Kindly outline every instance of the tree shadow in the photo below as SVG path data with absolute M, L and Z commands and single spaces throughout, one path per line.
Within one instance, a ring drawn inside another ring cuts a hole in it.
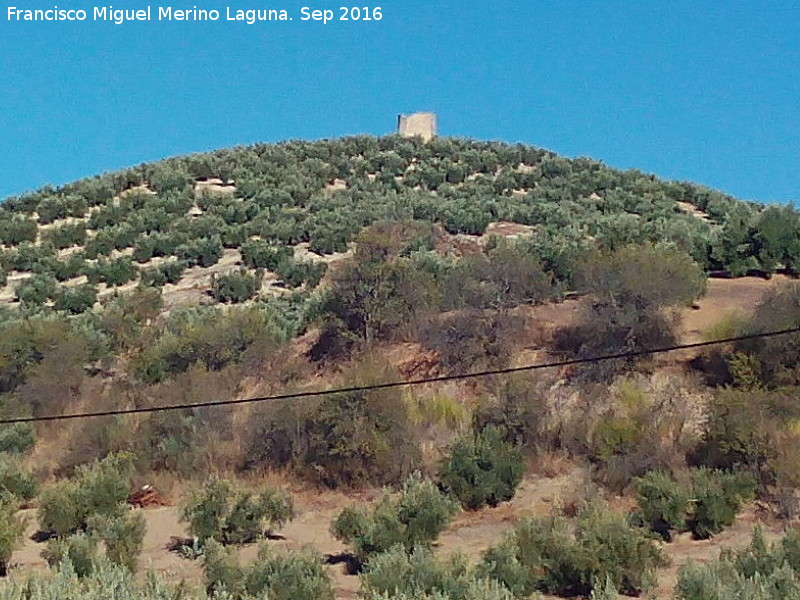
M 346 574 L 351 575 L 356 575 L 360 574 L 363 568 L 363 564 L 352 553 L 346 552 L 335 554 L 324 554 L 325 564 L 332 565 L 344 564 Z
M 47 531 L 39 530 L 32 534 L 29 539 L 36 543 L 44 543 L 56 537 L 55 533 L 52 531 Z

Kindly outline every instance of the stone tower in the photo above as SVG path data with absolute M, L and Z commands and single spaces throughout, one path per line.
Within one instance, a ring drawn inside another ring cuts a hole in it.
M 422 112 L 409 115 L 398 115 L 398 134 L 405 137 L 412 137 L 419 136 L 426 142 L 434 138 L 437 134 L 437 118 L 435 113 L 425 112 Z

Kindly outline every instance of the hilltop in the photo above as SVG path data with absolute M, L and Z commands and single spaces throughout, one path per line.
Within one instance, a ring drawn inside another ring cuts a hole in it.
M 565 265 L 575 253 L 587 247 L 610 248 L 649 241 L 670 243 L 689 253 L 706 271 L 726 270 L 738 275 L 754 269 L 772 274 L 778 267 L 793 270 L 798 251 L 787 242 L 797 237 L 798 219 L 794 210 L 743 202 L 696 184 L 664 181 L 638 171 L 619 171 L 587 158 L 569 159 L 529 146 L 440 138 L 427 143 L 395 136 L 382 138 L 356 137 L 327 141 L 258 145 L 164 160 L 6 199 L 0 209 L 0 284 L 0 300 L 34 305 L 47 303 L 76 314 L 93 306 L 94 301 L 141 283 L 164 288 L 168 306 L 263 298 L 316 287 L 328 264 L 348 254 L 359 230 L 381 220 L 416 220 L 437 224 L 450 252 L 466 246 L 477 236 L 513 232 L 530 237 L 532 250 L 557 278 L 568 279 Z M 213 278 L 232 273 L 251 275 L 215 288 Z

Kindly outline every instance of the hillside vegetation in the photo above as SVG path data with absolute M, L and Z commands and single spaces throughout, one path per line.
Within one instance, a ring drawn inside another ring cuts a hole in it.
M 177 284 L 190 274 L 201 274 L 228 255 L 222 281 L 211 282 L 207 272 L 201 285 L 221 301 L 240 301 L 274 289 L 315 288 L 325 270 L 323 257 L 344 252 L 362 228 L 382 220 L 438 222 L 449 234 L 481 235 L 492 222 L 510 222 L 533 227 L 529 252 L 559 281 L 568 282 L 576 256 L 588 248 L 614 249 L 630 243 L 668 242 L 687 252 L 705 270 L 727 270 L 737 276 L 754 269 L 769 274 L 781 267 L 793 273 L 800 255 L 798 214 L 791 208 L 758 206 L 693 184 L 664 181 L 637 171 L 619 171 L 585 158 L 570 160 L 534 147 L 441 138 L 424 145 L 414 139 L 355 137 L 329 141 L 260 145 L 167 160 L 6 199 L 0 211 L 0 281 L 7 284 L 6 296 L 30 305 L 53 304 L 60 310 L 78 314 L 92 306 L 97 294 L 136 281 L 155 287 Z
M 353 137 L 340 140 L 263 145 L 171 159 L 7 199 L 0 208 L 0 418 L 193 404 L 223 399 L 347 387 L 347 392 L 233 407 L 198 407 L 52 423 L 6 425 L 0 428 L 0 572 L 11 566 L 24 529 L 17 508 L 35 506 L 43 555 L 54 574 L 0 586 L 0 598 L 99 597 L 112 585 L 120 598 L 331 598 L 339 591 L 314 548 L 277 551 L 270 542 L 296 515 L 290 490 L 261 484 L 277 474 L 300 490 L 383 490 L 376 501 L 343 508 L 329 525 L 365 598 L 447 600 L 532 598 L 541 593 L 604 598 L 652 592 L 667 563 L 664 548 L 681 536 L 702 540 L 721 534 L 755 498 L 786 523 L 798 518 L 800 335 L 750 339 L 664 359 L 647 352 L 683 342 L 682 318 L 705 292 L 710 272 L 795 275 L 800 267 L 800 216 L 793 208 L 751 204 L 690 183 L 665 182 L 637 171 L 617 171 L 591 159 L 566 159 L 536 148 L 462 140 Z M 436 552 L 436 542 L 457 516 L 501 509 L 531 475 L 560 460 L 587 472 L 586 490 L 545 515 L 518 519 L 476 560 Z M 675 597 L 791 598 L 775 590 L 798 590 L 795 530 L 771 548 L 756 533 L 751 548 L 706 566 L 681 568 Z M 190 538 L 174 541 L 172 550 L 203 565 L 205 591 L 134 579 L 146 530 L 146 512 L 125 510 L 129 492 L 151 481 L 191 487 L 179 513 Z M 754 313 L 721 314 L 706 340 L 800 326 L 800 285 L 782 277 L 757 301 Z M 370 384 L 610 354 L 618 358 L 438 385 L 369 389 Z M 236 549 L 260 541 L 259 557 Z

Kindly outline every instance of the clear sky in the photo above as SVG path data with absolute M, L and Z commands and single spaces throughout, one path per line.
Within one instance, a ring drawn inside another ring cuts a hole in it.
M 180 8 L 231 9 L 286 8 L 295 19 L 289 23 L 98 23 L 10 23 L 2 12 L 0 20 L 0 197 L 168 156 L 256 142 L 293 138 L 316 139 L 359 133 L 382 134 L 393 131 L 398 113 L 425 109 L 439 113 L 440 134 L 534 144 L 571 156 L 588 155 L 616 167 L 634 167 L 666 177 L 700 182 L 749 200 L 789 202 L 800 198 L 800 6 L 799 2 L 574 0 L 383 0 L 367 6 L 382 6 L 383 20 L 370 23 L 302 23 L 299 7 L 335 8 L 345 2 L 311 4 L 309 0 L 151 0 L 150 5 Z M 5 0 L 20 8 L 90 8 L 105 5 L 98 0 Z M 142 8 L 148 0 L 117 0 L 114 8 Z

